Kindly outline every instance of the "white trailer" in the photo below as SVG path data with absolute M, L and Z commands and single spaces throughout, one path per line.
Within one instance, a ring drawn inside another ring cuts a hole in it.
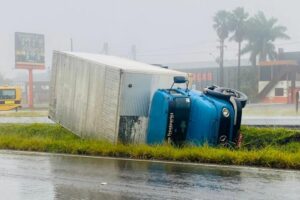
M 174 76 L 186 76 L 188 74 L 126 59 L 113 56 L 95 54 L 54 51 L 53 55 L 52 74 L 50 88 L 50 98 L 49 117 L 53 120 L 81 137 L 101 139 L 116 143 L 119 141 L 127 143 L 144 143 L 148 123 L 148 116 L 150 103 L 153 93 L 160 88 L 169 88 L 173 81 Z

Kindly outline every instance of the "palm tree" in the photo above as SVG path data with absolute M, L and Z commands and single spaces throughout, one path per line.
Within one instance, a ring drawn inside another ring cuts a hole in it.
M 232 11 L 231 24 L 230 22 L 231 30 L 233 33 L 232 37 L 229 39 L 236 41 L 238 44 L 238 57 L 237 76 L 237 88 L 240 89 L 240 75 L 241 55 L 241 47 L 242 43 L 245 39 L 245 38 L 247 31 L 247 22 L 249 14 L 243 10 L 245 9 L 241 7 L 239 7 Z
M 256 64 L 257 56 L 259 59 L 259 61 L 264 61 L 268 59 L 271 60 L 275 59 L 277 55 L 276 52 L 275 46 L 273 42 L 278 39 L 289 39 L 289 36 L 285 33 L 287 28 L 283 26 L 277 25 L 277 19 L 273 18 L 267 19 L 263 12 L 259 12 L 259 13 L 249 20 L 247 28 L 247 36 L 248 44 L 242 49 L 241 54 L 250 53 L 250 60 L 254 66 Z
M 224 42 L 227 37 L 228 39 L 228 37 L 230 30 L 230 13 L 224 10 L 222 10 L 217 12 L 213 19 L 214 21 L 213 27 L 215 30 L 219 38 L 220 42 L 220 63 L 219 61 L 220 69 L 220 74 L 219 85 L 222 86 L 224 85 L 224 75 L 223 68 L 224 50 Z

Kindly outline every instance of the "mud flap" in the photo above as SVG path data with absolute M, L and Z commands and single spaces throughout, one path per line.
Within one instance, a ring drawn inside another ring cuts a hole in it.
M 241 132 L 239 130 L 237 141 L 237 146 L 236 144 L 237 148 L 241 148 L 242 143 L 243 139 L 243 136 Z

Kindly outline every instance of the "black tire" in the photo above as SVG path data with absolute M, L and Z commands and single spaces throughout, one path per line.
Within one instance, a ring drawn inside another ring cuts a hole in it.
M 242 107 L 243 108 L 244 108 L 248 99 L 248 97 L 243 93 L 234 89 L 221 87 L 215 86 L 211 86 L 204 89 L 204 93 L 215 97 L 221 99 L 229 101 L 229 100 L 232 96 L 236 98 L 235 99 L 241 103 Z

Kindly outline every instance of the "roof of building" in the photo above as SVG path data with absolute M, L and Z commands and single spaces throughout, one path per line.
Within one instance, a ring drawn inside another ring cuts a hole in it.
M 63 54 L 83 59 L 91 61 L 97 63 L 118 68 L 125 71 L 138 73 L 157 74 L 169 74 L 182 75 L 186 75 L 185 73 L 173 70 L 167 69 L 161 67 L 148 64 L 128 59 L 109 55 L 95 54 L 79 52 L 62 52 L 56 51 L 56 53 Z
M 294 52 L 283 52 L 278 54 L 278 59 L 283 60 L 297 60 L 295 61 L 300 62 L 300 52 L 298 51 Z
M 298 64 L 296 60 L 273 60 L 269 61 L 263 61 L 259 62 L 259 65 L 262 66 L 298 66 Z

